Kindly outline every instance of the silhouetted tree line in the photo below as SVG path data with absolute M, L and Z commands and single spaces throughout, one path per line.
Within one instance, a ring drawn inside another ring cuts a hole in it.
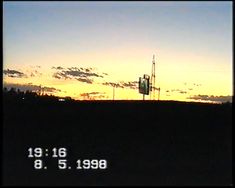
M 63 97 L 59 97 L 53 95 L 49 95 L 45 94 L 46 95 L 41 95 L 35 92 L 31 91 L 28 90 L 24 92 L 19 89 L 14 88 L 10 88 L 9 91 L 5 86 L 3 89 L 3 100 L 6 101 L 16 101 L 14 100 L 20 101 L 18 100 L 27 101 L 36 101 L 34 100 L 43 101 L 54 102 L 60 100 L 58 99 Z M 70 97 L 64 97 L 64 101 L 75 101 Z

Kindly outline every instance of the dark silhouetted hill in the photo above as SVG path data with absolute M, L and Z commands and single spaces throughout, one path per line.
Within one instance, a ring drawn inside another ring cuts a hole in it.
M 131 185 L 230 185 L 232 181 L 232 108 L 230 104 L 212 104 L 165 101 L 71 101 L 59 101 L 55 98 L 49 96 L 42 98 L 32 93 L 28 95 L 12 91 L 4 93 L 3 100 L 4 159 L 3 180 L 6 185 Z M 47 171 L 37 171 L 32 168 L 32 160 L 27 159 L 27 151 L 29 147 L 40 147 L 44 148 L 63 147 L 68 149 L 68 159 L 71 163 L 79 159 L 107 159 L 109 164 L 108 169 L 104 171 L 95 170 L 79 171 L 75 170 L 66 171 L 56 170 L 53 159 L 46 161 L 50 167 Z

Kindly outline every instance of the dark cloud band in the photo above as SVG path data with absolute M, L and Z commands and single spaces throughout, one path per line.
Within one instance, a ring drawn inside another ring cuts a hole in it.
M 232 102 L 232 96 L 222 96 L 206 95 L 196 95 L 188 97 L 188 99 L 192 99 L 202 101 L 217 102 L 223 102 L 221 103 L 226 102 Z
M 53 74 L 53 76 L 54 78 L 59 79 L 75 79 L 81 82 L 87 83 L 88 84 L 92 84 L 93 82 L 93 78 L 98 77 L 103 78 L 104 76 L 102 75 L 107 75 L 107 73 L 104 73 L 100 74 L 96 72 L 95 73 L 93 68 L 87 68 L 79 67 L 81 68 L 76 67 L 72 67 L 68 68 L 67 69 L 59 66 L 60 67 L 52 67 L 52 69 L 56 69 L 58 71 Z
M 8 69 L 7 70 L 3 70 L 3 74 L 7 75 L 8 77 L 17 78 L 27 78 L 27 75 L 22 72 L 16 70 L 12 70 Z

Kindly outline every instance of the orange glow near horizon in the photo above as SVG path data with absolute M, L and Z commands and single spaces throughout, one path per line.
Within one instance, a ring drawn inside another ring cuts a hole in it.
M 189 97 L 203 95 L 212 96 L 233 96 L 232 61 L 232 24 L 231 4 L 225 2 L 223 8 L 215 3 L 202 10 L 204 4 L 188 2 L 184 5 L 169 2 L 169 7 L 157 2 L 142 2 L 147 6 L 139 6 L 137 1 L 128 6 L 123 2 L 110 3 L 99 5 L 86 3 L 82 4 L 78 2 L 73 5 L 60 6 L 56 4 L 49 6 L 39 1 L 40 6 L 30 3 L 24 3 L 4 2 L 3 43 L 3 70 L 8 73 L 3 74 L 4 85 L 19 84 L 40 86 L 54 88 L 53 95 L 62 97 L 69 96 L 77 100 L 89 99 L 83 95 L 91 93 L 90 99 L 113 100 L 113 86 L 102 85 L 105 83 L 137 82 L 145 74 L 151 76 L 152 58 L 154 53 L 156 58 L 156 88 L 161 87 L 160 100 L 195 101 Z M 143 100 L 143 95 L 138 93 L 138 89 L 126 88 L 115 88 L 115 100 Z M 62 67 L 64 71 L 61 80 L 52 76 L 59 71 L 51 67 Z M 12 71 L 27 75 L 27 77 L 14 78 L 7 74 Z M 93 71 L 83 73 L 74 71 L 68 72 L 72 67 L 88 69 Z M 192 11 L 181 11 L 179 6 L 184 6 Z M 50 16 L 49 11 L 56 11 L 55 15 Z M 158 90 L 154 97 L 158 99 Z M 70 73 L 71 79 L 65 77 Z M 151 97 L 146 96 L 146 101 Z M 31 19 L 35 17 L 36 21 Z

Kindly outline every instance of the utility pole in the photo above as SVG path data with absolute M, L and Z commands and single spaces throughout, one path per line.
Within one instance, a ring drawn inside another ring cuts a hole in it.
M 115 84 L 113 84 L 113 101 L 115 98 Z
M 150 99 L 152 99 L 152 97 L 154 101 L 155 99 L 155 55 L 153 55 L 152 66 L 151 82 L 151 90 Z

